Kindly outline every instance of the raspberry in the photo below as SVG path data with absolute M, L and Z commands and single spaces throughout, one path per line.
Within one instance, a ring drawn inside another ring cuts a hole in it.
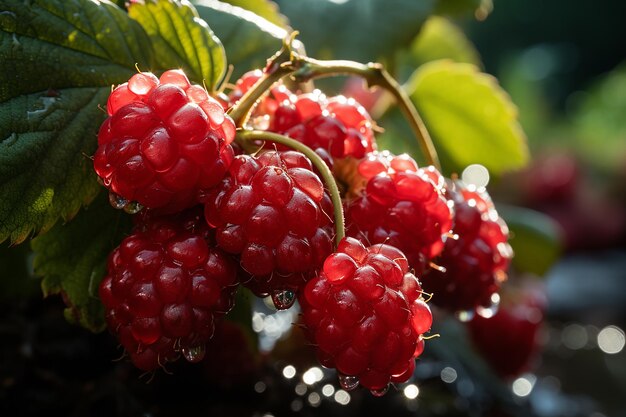
M 434 293 L 433 303 L 452 311 L 471 311 L 480 306 L 487 307 L 492 304 L 492 295 L 498 291 L 501 282 L 506 279 L 506 271 L 512 257 L 512 250 L 508 242 L 508 227 L 498 215 L 486 191 L 466 188 L 462 183 L 457 182 L 447 185 L 447 193 L 455 208 L 453 232 L 459 237 L 455 239 L 447 239 L 444 250 L 436 263 L 441 266 L 442 270 L 433 269 L 423 276 L 423 286 L 426 291 Z
M 287 308 L 293 303 L 294 295 L 310 276 L 320 268 L 324 259 L 331 251 L 332 221 L 328 213 L 332 212 L 330 198 L 318 176 L 312 170 L 311 163 L 303 154 L 293 151 L 278 152 L 270 151 L 255 157 L 244 155 L 237 156 L 230 168 L 230 173 L 206 200 L 205 213 L 207 222 L 216 229 L 217 244 L 228 253 L 240 255 L 241 267 L 253 278 L 247 284 L 258 296 L 272 295 L 277 309 Z
M 201 218 L 201 211 L 195 210 L 173 216 L 148 219 L 136 227 L 134 232 L 122 241 L 109 257 L 107 274 L 100 285 L 99 291 L 105 310 L 108 327 L 118 338 L 137 368 L 149 371 L 177 359 L 179 350 L 192 363 L 202 359 L 206 343 L 213 335 L 215 322 L 232 308 L 237 283 L 235 263 L 211 242 L 211 231 Z
M 372 244 L 385 243 L 398 248 L 405 253 L 412 268 L 420 274 L 428 268 L 430 261 L 442 251 L 444 244 L 444 236 L 449 232 L 451 225 L 451 212 L 442 194 L 444 180 L 434 167 L 419 168 L 414 160 L 407 155 L 394 156 L 387 152 L 371 154 L 358 164 L 358 171 L 365 185 L 355 183 L 351 184 L 350 195 L 358 195 L 346 202 L 346 221 L 349 235 Z
M 354 238 L 344 238 L 336 251 L 325 260 L 322 272 L 308 283 L 299 298 L 307 335 L 317 347 L 317 353 L 322 365 L 337 369 L 340 374 L 340 382 L 345 389 L 355 388 L 359 383 L 379 396 L 386 391 L 389 382 L 404 382 L 413 374 L 414 359 L 422 353 L 424 341 L 421 335 L 430 329 L 432 322 L 430 309 L 421 296 L 421 287 L 416 277 L 408 271 L 408 262 L 403 253 L 395 247 L 383 244 L 367 247 Z
M 502 305 L 493 316 L 488 318 L 477 315 L 467 324 L 468 331 L 474 345 L 497 374 L 505 378 L 509 378 L 517 376 L 524 372 L 529 370 L 532 359 L 539 349 L 539 344 L 537 338 L 543 317 L 543 311 L 545 307 L 545 300 L 541 300 L 537 293 L 528 292 L 522 294 L 514 305 Z
M 374 150 L 376 146 L 372 127 L 373 123 L 367 111 L 353 99 L 340 96 L 328 98 L 318 90 L 308 93 L 296 95 L 291 92 L 283 85 L 278 85 L 258 103 L 248 123 L 255 128 L 280 133 L 302 142 L 314 150 L 332 167 L 332 159 L 351 157 L 362 158 L 366 153 Z M 230 95 L 231 103 L 235 102 L 263 75 L 260 69 L 245 74 L 237 83 Z M 287 149 L 278 145 L 279 150 Z
M 198 203 L 198 195 L 205 193 L 222 179 L 233 157 L 233 152 L 230 143 L 234 140 L 235 128 L 233 121 L 225 114 L 221 104 L 213 98 L 200 86 L 191 84 L 183 72 L 179 70 L 166 71 L 158 80 L 152 73 L 136 73 L 128 82 L 117 87 L 110 95 L 107 104 L 108 117 L 101 127 L 98 136 L 98 148 L 94 156 L 94 167 L 103 184 L 117 196 L 116 206 L 122 207 L 132 200 L 148 208 L 158 209 L 164 213 L 173 213 Z

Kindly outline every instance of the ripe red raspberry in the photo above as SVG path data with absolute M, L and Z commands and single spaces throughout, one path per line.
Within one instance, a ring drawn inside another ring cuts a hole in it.
M 328 98 L 318 90 L 308 93 L 296 95 L 290 91 L 283 85 L 279 84 L 257 104 L 249 121 L 250 125 L 255 128 L 283 134 L 304 143 L 315 151 L 332 167 L 332 159 L 351 157 L 361 158 L 376 148 L 371 118 L 365 109 L 353 99 L 340 96 Z M 233 104 L 263 75 L 260 69 L 245 74 L 237 83 L 235 89 L 231 92 L 230 97 Z M 279 150 L 287 149 L 278 145 Z
M 110 331 L 117 336 L 137 368 L 149 371 L 177 359 L 180 351 L 192 363 L 202 359 L 206 343 L 213 335 L 215 322 L 232 308 L 237 283 L 235 263 L 211 242 L 211 230 L 206 226 L 199 209 L 173 216 L 150 219 L 137 226 L 134 232 L 122 241 L 109 257 L 107 275 L 100 284 L 99 293 L 105 308 L 107 323 Z
M 183 72 L 179 70 L 165 71 L 159 79 L 151 73 L 136 73 L 128 82 L 117 87 L 111 94 L 106 105 L 109 116 L 101 126 L 98 136 L 98 148 L 94 156 L 94 167 L 103 184 L 112 192 L 121 197 L 117 203 L 121 207 L 131 200 L 149 208 L 159 209 L 165 213 L 173 213 L 198 203 L 198 195 L 206 192 L 222 179 L 234 155 L 230 143 L 234 140 L 235 128 L 234 123 L 225 113 L 220 103 L 209 95 L 201 86 L 191 84 Z
M 410 265 L 419 275 L 427 269 L 430 261 L 442 251 L 444 244 L 444 237 L 451 229 L 451 212 L 442 193 L 444 180 L 434 167 L 418 168 L 417 163 L 407 155 L 393 156 L 387 152 L 371 154 L 358 164 L 358 172 L 365 187 L 361 184 L 351 184 L 350 194 L 358 197 L 348 199 L 346 206 L 346 221 L 349 235 L 371 244 L 384 243 L 397 247 L 406 254 Z
M 230 168 L 230 174 L 206 199 L 205 214 L 208 223 L 216 228 L 217 244 L 228 253 L 240 255 L 241 266 L 253 278 L 247 285 L 258 295 L 272 295 L 277 308 L 287 308 L 291 305 L 298 290 L 313 273 L 320 269 L 325 258 L 332 250 L 331 239 L 332 231 L 331 206 L 330 199 L 319 178 L 312 170 L 311 162 L 302 154 L 294 151 L 269 151 L 255 157 L 248 155 L 238 155 Z M 286 295 L 290 295 L 280 301 Z
M 439 259 L 434 262 L 446 270 L 444 272 L 433 269 L 422 277 L 423 284 L 425 291 L 434 293 L 433 302 L 434 304 L 452 311 L 471 311 L 480 306 L 489 307 L 493 302 L 492 295 L 497 292 L 501 284 L 506 278 L 506 272 L 513 254 L 508 241 L 508 227 L 498 215 L 489 196 L 485 190 L 468 189 L 459 182 L 447 185 L 447 196 L 454 204 L 454 223 L 453 232 L 459 238 L 446 240 L 445 247 Z
M 421 296 L 422 292 L 417 278 L 409 271 L 408 261 L 401 251 L 394 247 L 383 244 L 367 247 L 354 238 L 344 238 L 335 252 L 328 257 L 319 276 L 309 281 L 299 298 L 307 335 L 317 347 L 318 357 L 322 365 L 338 369 L 342 386 L 347 389 L 355 388 L 359 383 L 377 395 L 382 395 L 386 390 L 389 382 L 404 382 L 413 374 L 414 359 L 422 353 L 424 346 L 422 334 L 430 329 L 432 322 L 430 309 Z
M 497 374 L 505 378 L 515 377 L 530 369 L 533 357 L 539 352 L 538 335 L 543 318 L 543 311 L 545 307 L 545 298 L 542 294 L 524 289 L 517 297 L 515 304 L 510 304 L 505 301 L 494 315 L 488 318 L 476 315 L 467 325 L 470 336 L 477 349 Z

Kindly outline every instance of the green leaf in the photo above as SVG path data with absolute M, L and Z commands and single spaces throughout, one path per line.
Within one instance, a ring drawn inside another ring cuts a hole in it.
M 288 17 L 293 28 L 300 31 L 300 38 L 306 46 L 308 54 L 317 58 L 329 59 L 333 58 L 354 60 L 364 62 L 379 60 L 380 58 L 393 56 L 396 50 L 409 44 L 419 31 L 421 26 L 434 10 L 435 0 L 360 0 L 336 1 L 326 0 L 277 0 L 282 13 Z
M 70 218 L 85 204 L 92 200 L 100 189 L 89 157 L 95 149 L 97 128 L 106 115 L 97 106 L 106 101 L 110 88 L 99 88 L 80 88 L 59 90 L 51 96 L 46 93 L 36 93 L 17 97 L 0 104 L 0 203 L 0 242 L 10 237 L 12 242 L 21 242 L 33 232 L 45 231 L 51 227 L 59 217 Z
M 145 68 L 153 66 L 152 51 L 148 37 L 139 25 L 128 17 L 124 11 L 106 1 L 99 3 L 87 0 L 44 0 L 32 1 L 25 7 L 24 1 L 4 0 L 0 17 L 0 102 L 24 94 L 69 87 L 84 87 L 105 86 L 126 81 L 135 71 L 135 64 Z
M 622 65 L 603 76 L 583 95 L 579 94 L 577 98 L 571 120 L 574 130 L 571 135 L 575 138 L 568 137 L 567 146 L 576 148 L 583 158 L 602 170 L 613 171 L 623 169 L 626 152 L 626 97 L 626 66 Z
M 155 59 L 161 69 L 183 68 L 190 79 L 199 82 L 203 81 L 209 91 L 214 91 L 225 74 L 226 68 L 226 58 L 224 49 L 220 41 L 211 30 L 205 21 L 199 18 L 197 12 L 193 6 L 187 2 L 176 0 L 166 1 L 148 1 L 144 3 L 131 3 L 128 8 L 129 15 L 141 24 L 150 37 L 156 55 Z
M 399 53 L 396 60 L 397 70 L 400 79 L 406 79 L 416 68 L 425 63 L 442 59 L 449 59 L 456 62 L 473 64 L 479 67 L 482 66 L 479 54 L 472 42 L 468 39 L 460 28 L 449 20 L 438 16 L 432 16 L 426 22 L 421 31 L 413 41 L 408 49 Z
M 98 285 L 105 274 L 107 256 L 130 228 L 130 217 L 123 212 L 112 208 L 108 202 L 107 193 L 103 191 L 93 203 L 81 211 L 72 222 L 65 224 L 60 223 L 47 233 L 34 239 L 31 244 L 35 254 L 34 264 L 35 274 L 43 276 L 42 287 L 44 295 L 61 294 L 68 307 L 65 311 L 65 316 L 69 321 L 83 326 L 93 331 L 98 331 L 104 328 L 103 310 L 98 294 Z
M 445 173 L 459 173 L 469 164 L 483 164 L 493 176 L 524 166 L 528 159 L 528 150 L 524 133 L 519 124 L 517 110 L 507 94 L 498 84 L 495 78 L 478 70 L 474 65 L 444 61 L 436 61 L 422 66 L 413 74 L 406 87 L 413 101 L 424 120 L 440 155 Z
M 510 243 L 514 252 L 513 265 L 519 271 L 533 273 L 542 277 L 559 258 L 562 250 L 563 234 L 558 224 L 548 216 L 536 211 L 520 207 L 498 205 L 498 212 L 508 225 L 510 232 Z
M 61 217 L 67 220 L 76 214 L 81 206 L 92 200 L 99 190 L 89 157 L 96 148 L 97 131 L 106 114 L 98 108 L 105 103 L 112 84 L 124 82 L 136 72 L 135 64 L 148 69 L 153 65 L 152 49 L 148 37 L 138 23 L 128 17 L 126 13 L 108 1 L 96 2 L 88 0 L 34 0 L 25 5 L 23 1 L 5 0 L 0 18 L 0 242 L 8 238 L 13 242 L 24 241 L 30 234 L 48 230 Z
M 28 245 L 9 246 L 8 244 L 0 244 L 0 302 L 6 302 L 17 299 L 24 299 L 32 296 L 36 296 L 39 292 L 38 286 L 39 280 L 34 278 L 32 275 L 31 267 L 32 261 L 31 257 L 32 253 L 29 249 Z
M 252 12 L 270 22 L 285 29 L 289 27 L 289 23 L 286 16 L 282 15 L 276 3 L 270 0 L 223 0 L 224 2 Z
M 249 11 L 229 4 L 214 0 L 193 0 L 200 17 L 206 21 L 223 43 L 229 64 L 234 66 L 233 74 L 235 78 L 252 69 L 264 67 L 268 58 L 281 48 L 283 39 L 287 34 L 286 30 L 268 21 Z

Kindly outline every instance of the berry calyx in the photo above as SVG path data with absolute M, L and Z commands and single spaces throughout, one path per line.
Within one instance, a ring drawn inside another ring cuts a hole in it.
M 429 262 L 443 250 L 444 238 L 450 230 L 452 222 L 450 209 L 443 195 L 443 176 L 433 167 L 420 168 L 414 160 L 406 154 L 395 156 L 387 152 L 370 154 L 358 163 L 358 174 L 349 185 L 348 198 L 346 205 L 346 222 L 348 235 L 372 244 L 385 243 L 398 248 L 405 253 L 411 267 L 420 275 L 429 267 Z
M 484 189 L 467 188 L 459 181 L 447 185 L 447 196 L 454 205 L 454 224 L 453 231 L 455 238 L 447 239 L 441 256 L 435 261 L 441 270 L 432 269 L 421 278 L 425 291 L 434 293 L 433 304 L 452 311 L 471 311 L 479 307 L 489 307 L 493 302 L 492 296 L 497 292 L 501 284 L 506 278 L 506 271 L 513 255 L 512 250 L 508 242 L 508 229 L 504 221 L 499 217 L 489 196 Z
M 180 70 L 171 70 L 163 73 L 160 78 L 148 72 L 135 74 L 130 80 L 114 89 L 107 102 L 108 117 L 102 125 L 98 135 L 98 148 L 94 156 L 94 168 L 104 185 L 119 198 L 116 205 L 123 206 L 128 202 L 135 201 L 143 206 L 166 213 L 173 213 L 197 204 L 199 195 L 205 193 L 222 179 L 233 157 L 233 151 L 230 144 L 234 139 L 235 129 L 234 123 L 224 112 L 222 105 L 201 87 L 190 83 L 185 74 Z
M 377 395 L 383 393 L 390 382 L 404 382 L 411 376 L 414 368 L 414 359 L 422 353 L 424 341 L 422 335 L 430 329 L 432 322 L 432 313 L 422 297 L 421 287 L 416 277 L 408 271 L 408 261 L 398 248 L 382 244 L 366 247 L 355 238 L 344 238 L 336 251 L 326 259 L 321 273 L 307 284 L 299 298 L 307 336 L 315 344 L 319 360 L 326 367 L 336 368 L 341 375 L 340 380 L 344 389 L 354 389 L 359 383 Z
M 320 269 L 323 261 L 332 249 L 332 205 L 328 194 L 319 178 L 312 170 L 311 162 L 302 154 L 294 151 L 268 151 L 256 157 L 248 155 L 238 155 L 229 169 L 229 175 L 222 182 L 206 199 L 205 214 L 207 222 L 216 229 L 216 239 L 219 246 L 226 252 L 240 256 L 241 266 L 252 278 L 246 285 L 258 295 L 284 295 L 286 291 L 295 294 L 311 275 Z M 296 298 L 287 296 L 288 302 L 278 302 L 277 308 L 288 308 Z
M 226 254 L 212 243 L 212 232 L 205 224 L 198 209 L 173 216 L 150 218 L 136 226 L 135 230 L 111 254 L 108 261 L 108 271 L 99 288 L 100 297 L 104 305 L 108 328 L 118 338 L 134 365 L 143 370 L 150 371 L 177 359 L 181 353 L 188 361 L 197 362 L 203 358 L 206 343 L 213 335 L 215 322 L 231 309 L 237 284 L 236 266 Z

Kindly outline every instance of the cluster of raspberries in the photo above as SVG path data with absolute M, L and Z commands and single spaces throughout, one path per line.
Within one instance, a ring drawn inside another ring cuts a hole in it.
M 434 167 L 419 167 L 411 157 L 377 150 L 371 116 L 355 100 L 341 96 L 327 97 L 319 91 L 297 94 L 278 83 L 256 105 L 245 127 L 285 135 L 311 148 L 331 170 L 345 192 L 342 196 L 347 236 L 334 248 L 335 233 L 334 211 L 329 192 L 311 159 L 280 144 L 263 145 L 255 154 L 245 154 L 235 140 L 236 125 L 226 112 L 264 75 L 260 70 L 243 75 L 228 97 L 212 98 L 202 86 L 192 84 L 181 70 L 169 70 L 159 76 L 140 72 L 112 91 L 107 104 L 108 116 L 99 132 L 93 167 L 115 206 L 137 214 L 134 229 L 109 256 L 107 274 L 99 286 L 108 325 L 137 367 L 150 372 L 182 356 L 192 362 L 201 360 L 218 323 L 233 306 L 235 291 L 242 284 L 261 297 L 271 296 L 277 309 L 287 309 L 298 299 L 302 309 L 302 324 L 324 366 L 338 369 L 340 377 L 380 394 L 392 382 L 403 382 L 412 376 L 416 359 L 424 350 L 424 335 L 432 325 L 432 313 L 425 299 L 453 311 L 486 306 L 505 275 L 511 256 L 506 225 L 499 218 L 487 194 L 445 179 Z

